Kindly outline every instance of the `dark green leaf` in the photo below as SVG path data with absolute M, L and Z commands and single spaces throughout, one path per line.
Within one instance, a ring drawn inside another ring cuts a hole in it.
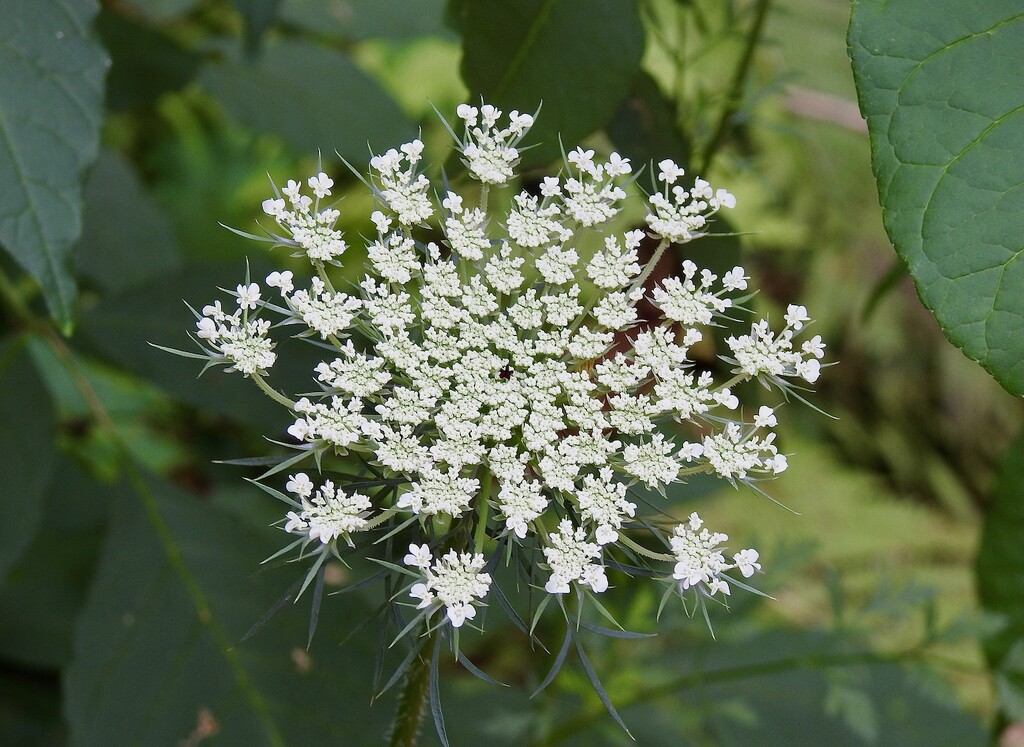
M 145 191 L 130 164 L 121 156 L 109 151 L 102 151 L 87 184 L 85 194 L 85 223 L 82 237 L 76 252 L 75 263 L 79 276 L 91 281 L 103 290 L 116 293 L 145 282 L 159 280 L 178 271 L 181 263 L 170 222 Z
M 69 267 L 70 251 L 82 228 L 82 183 L 85 170 L 96 157 L 102 113 L 103 76 L 109 61 L 89 27 L 98 7 L 95 0 L 0 0 L 0 105 L 0 243 L 41 285 L 50 313 L 66 331 L 73 325 L 75 286 Z
M 534 163 L 558 158 L 560 136 L 567 149 L 606 123 L 628 93 L 638 72 L 644 44 L 644 34 L 636 3 L 615 0 L 527 0 L 512 3 L 495 0 L 452 0 L 449 5 L 450 17 L 463 38 L 462 76 L 475 98 L 482 95 L 485 100 L 507 110 L 513 108 L 531 113 L 543 102 L 542 114 L 526 142 L 543 144 L 527 156 Z
M 75 661 L 66 673 L 67 711 L 73 745 L 130 744 L 175 745 L 216 731 L 218 744 L 230 746 L 348 744 L 355 723 L 362 734 L 382 735 L 388 714 L 386 707 L 370 710 L 369 642 L 362 638 L 336 646 L 342 614 L 349 628 L 367 609 L 349 596 L 343 611 L 339 605 L 325 606 L 319 641 L 308 654 L 304 650 L 308 612 L 297 606 L 288 606 L 255 637 L 241 645 L 234 644 L 300 570 L 291 566 L 277 572 L 256 574 L 257 565 L 278 540 L 273 532 L 257 533 L 192 496 L 140 477 L 134 486 L 137 496 L 117 503 L 112 527 L 88 601 L 75 629 Z
M 607 127 L 608 134 L 620 154 L 631 159 L 635 170 L 655 164 L 666 158 L 670 158 L 681 164 L 689 164 L 690 146 L 678 128 L 676 111 L 672 102 L 668 100 L 648 73 L 641 73 L 634 81 L 632 90 L 622 103 Z M 650 178 L 640 177 L 646 185 Z
M 563 665 L 573 639 L 571 629 L 571 623 L 568 629 L 562 645 L 545 678 L 537 689 L 532 693 L 531 697 L 534 697 L 540 693 L 553 681 L 560 671 Z
M 0 690 L 3 694 L 2 705 L 0 712 L 0 744 L 37 747 L 64 747 L 66 740 L 60 711 L 60 681 L 56 675 L 41 675 L 37 673 L 6 669 L 0 675 Z
M 283 42 L 266 48 L 258 60 L 250 64 L 232 61 L 208 65 L 200 77 L 201 81 L 235 119 L 257 131 L 277 135 L 297 151 L 307 155 L 321 151 L 327 159 L 336 151 L 351 162 L 366 163 L 369 157 L 368 144 L 378 153 L 415 133 L 396 104 L 378 85 L 355 66 L 345 54 L 309 44 Z
M 1014 648 L 1024 648 L 1024 546 L 1021 540 L 1024 533 L 1024 437 L 1012 444 L 1004 459 L 989 508 L 986 514 L 977 555 L 976 572 L 978 593 L 984 610 L 1002 615 L 1006 624 L 997 634 L 989 636 L 985 642 L 985 651 L 991 667 L 999 674 L 1011 660 L 1010 653 Z M 1024 702 L 1024 666 L 1018 666 L 1019 670 L 1006 676 L 1006 683 L 1017 685 L 1007 693 L 1001 693 L 1002 706 L 1008 705 L 1006 695 L 1015 692 L 1018 702 Z M 1024 720 L 1024 710 L 1015 714 L 1015 718 Z
M 133 0 L 133 4 L 139 7 L 146 15 L 159 19 L 164 19 L 181 15 L 191 8 L 196 4 L 196 0 Z
M 1024 189 L 1024 88 L 1019 84 L 1024 62 L 1024 14 L 1019 0 L 993 0 L 981 4 L 946 0 L 908 0 L 896 3 L 879 0 L 858 0 L 855 4 L 848 39 L 862 112 L 868 123 L 876 178 L 887 232 L 914 279 L 922 301 L 934 313 L 947 337 L 1014 394 L 1024 394 L 1024 337 L 1020 334 L 1024 313 Z
M 407 0 L 286 0 L 281 12 L 282 18 L 303 28 L 320 33 L 329 33 L 351 39 L 388 38 L 406 38 L 426 36 L 452 36 L 443 23 L 445 0 L 417 0 L 411 3 Z
M 97 19 L 97 31 L 111 57 L 111 69 L 107 79 L 106 103 L 109 108 L 116 111 L 153 103 L 164 93 L 181 89 L 196 75 L 202 62 L 199 56 L 185 49 L 157 29 L 130 16 L 104 10 Z
M 42 519 L 43 497 L 52 476 L 55 453 L 54 415 L 49 397 L 36 372 L 22 340 L 7 340 L 0 347 L 0 430 L 0 518 L 0 584 L 31 542 Z
M 11 571 L 6 583 L 0 591 L 0 657 L 36 669 L 59 669 L 71 661 L 73 623 L 85 600 L 87 590 L 101 547 L 112 497 L 119 489 L 92 479 L 73 463 L 63 458 L 55 470 L 61 479 L 53 482 L 42 504 L 47 518 L 19 563 Z
M 632 735 L 615 708 L 611 700 L 604 689 L 595 670 L 590 662 L 578 637 L 573 634 L 573 642 L 575 646 L 582 665 L 591 685 L 608 712 L 616 723 L 632 738 Z M 572 630 L 570 623 L 570 631 Z
M 259 52 L 263 36 L 266 31 L 276 20 L 282 0 L 231 0 L 245 21 L 245 39 L 247 52 L 252 56 Z

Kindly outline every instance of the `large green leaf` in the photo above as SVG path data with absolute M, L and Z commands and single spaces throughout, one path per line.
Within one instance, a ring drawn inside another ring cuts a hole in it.
M 177 272 L 182 264 L 175 240 L 173 227 L 158 205 L 149 196 L 128 161 L 112 151 L 102 151 L 86 185 L 85 196 L 85 221 L 82 237 L 76 251 L 75 264 L 78 275 L 106 291 L 118 292 L 142 283 L 160 280 Z
M 63 458 L 55 471 L 61 478 L 53 481 L 43 504 L 47 519 L 40 527 L 33 541 L 0 590 L 0 658 L 34 669 L 58 669 L 71 661 L 73 622 L 85 601 L 86 593 L 100 550 L 113 493 L 122 491 L 91 478 L 71 461 Z
M 136 496 L 115 503 L 113 523 L 88 601 L 75 627 L 75 660 L 66 673 L 66 709 L 73 745 L 176 745 L 216 734 L 216 744 L 231 746 L 342 744 L 373 744 L 378 742 L 389 714 L 389 705 L 369 709 L 373 657 L 365 634 L 338 646 L 341 632 L 359 622 L 367 609 L 355 598 L 325 601 L 316 642 L 307 654 L 305 650 L 308 602 L 287 606 L 251 640 L 237 643 L 302 571 L 293 565 L 271 573 L 257 573 L 259 561 L 279 545 L 278 532 L 257 531 L 196 497 L 146 478 L 135 478 Z
M 202 83 L 238 121 L 258 131 L 277 135 L 300 153 L 311 154 L 321 150 L 327 159 L 335 150 L 350 161 L 365 163 L 369 158 L 368 143 L 376 153 L 395 145 L 415 132 L 394 101 L 344 54 L 311 44 L 282 42 L 266 48 L 257 60 L 250 63 L 231 61 L 208 65 L 200 77 Z
M 417 0 L 411 3 L 407 0 L 286 0 L 281 10 L 281 16 L 286 20 L 304 28 L 322 33 L 326 32 L 352 39 L 387 38 L 391 39 L 427 36 L 451 36 L 443 23 L 445 0 Z
M 233 0 L 233 4 L 242 16 L 245 22 L 245 42 L 248 53 L 255 55 L 259 52 L 263 36 L 267 30 L 276 20 L 282 0 Z
M 923 303 L 933 311 L 948 338 L 1014 394 L 1024 394 L 1024 192 L 1024 86 L 1020 85 L 1024 61 L 1024 10 L 1019 0 L 990 0 L 978 4 L 955 0 L 855 0 L 849 35 L 849 46 L 862 112 L 868 122 L 876 177 L 887 232 L 913 276 Z
M 89 27 L 97 9 L 97 0 L 0 0 L 0 135 L 0 244 L 40 283 L 52 316 L 67 330 L 72 324 L 75 294 L 74 280 L 69 269 L 70 250 L 81 230 L 82 183 L 85 170 L 96 157 L 103 102 L 103 78 L 108 62 L 105 54 Z
M 154 104 L 164 93 L 181 89 L 193 78 L 200 68 L 202 60 L 197 54 L 184 48 L 154 25 L 144 22 L 138 18 L 106 9 L 98 17 L 96 27 L 102 41 L 111 56 L 111 69 L 107 79 L 106 103 L 111 110 L 119 111 L 138 106 Z
M 53 471 L 55 434 L 52 407 L 47 391 L 39 380 L 22 340 L 7 340 L 0 347 L 0 478 L 0 583 L 30 543 L 42 519 L 42 500 Z
M 528 141 L 543 144 L 528 156 L 533 163 L 558 156 L 559 135 L 567 148 L 574 147 L 578 140 L 603 126 L 626 96 L 639 70 L 644 43 L 644 34 L 636 3 L 619 0 L 525 0 L 521 2 L 502 2 L 498 0 L 450 0 L 450 17 L 463 38 L 462 76 L 473 93 L 498 106 L 532 112 L 543 102 L 542 114 Z
M 978 595 L 984 608 L 1003 617 L 1006 626 L 985 642 L 986 655 L 996 675 L 1002 708 L 1016 720 L 1024 720 L 1024 609 L 1024 545 L 1021 541 L 1024 532 L 1024 438 L 1020 438 L 1008 451 L 1001 468 L 991 504 L 986 514 L 976 565 Z

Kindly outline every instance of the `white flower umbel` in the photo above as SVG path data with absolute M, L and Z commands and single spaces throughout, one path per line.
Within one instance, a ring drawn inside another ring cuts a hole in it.
M 472 620 L 476 614 L 475 605 L 480 603 L 486 595 L 492 582 L 489 574 L 481 572 L 485 565 L 484 555 L 477 553 L 456 553 L 453 549 L 434 561 L 428 546 L 412 544 L 403 560 L 404 564 L 419 569 L 425 581 L 413 584 L 409 590 L 409 595 L 418 600 L 417 609 L 427 610 L 427 618 L 436 610 L 444 606 L 446 618 L 454 628 L 460 628 L 466 620 Z
M 558 531 L 550 536 L 549 541 L 550 545 L 543 548 L 544 556 L 551 570 L 551 575 L 544 588 L 550 594 L 565 594 L 569 592 L 571 582 L 576 582 L 589 587 L 596 593 L 604 592 L 609 584 L 603 567 L 592 562 L 601 556 L 601 545 L 586 541 L 587 533 L 582 527 L 574 527 L 569 519 L 564 519 L 559 524 Z
M 309 179 L 309 186 L 314 191 L 315 199 L 301 193 L 301 184 L 290 180 L 282 191 L 287 199 L 281 197 L 266 199 L 262 205 L 264 213 L 274 219 L 286 235 L 277 237 L 282 244 L 298 249 L 312 261 L 327 262 L 335 260 L 345 253 L 348 247 L 341 232 L 333 228 L 340 214 L 335 208 L 320 209 L 320 200 L 330 195 L 333 181 L 323 172 Z
M 251 284 L 247 286 L 240 285 L 237 292 L 239 307 L 232 315 L 224 312 L 219 301 L 204 307 L 202 316 L 197 323 L 197 337 L 207 343 L 211 349 L 209 358 L 212 363 L 228 363 L 227 372 L 237 371 L 249 376 L 256 374 L 265 374 L 275 363 L 274 343 L 268 336 L 271 323 L 265 319 L 248 319 L 248 311 L 258 304 L 260 295 L 258 286 Z
M 692 513 L 687 523 L 676 526 L 670 540 L 675 562 L 672 577 L 678 581 L 680 592 L 693 588 L 710 597 L 720 593 L 730 596 L 731 590 L 725 572 L 738 568 L 744 578 L 748 578 L 761 569 L 758 551 L 751 549 L 743 550 L 733 556 L 734 563 L 727 562 L 721 545 L 728 540 L 727 534 L 713 533 L 703 527 L 703 522 L 697 513 Z
M 479 108 L 464 104 L 457 107 L 457 116 L 464 122 L 464 134 L 459 141 L 465 164 L 473 176 L 485 184 L 501 185 L 507 182 L 514 174 L 513 170 L 519 159 L 518 144 L 533 124 L 533 116 L 513 111 L 509 114 L 507 126 L 501 128 L 498 124 L 503 113 L 491 105 L 485 104 Z
M 339 488 L 330 480 L 326 480 L 314 495 L 312 482 L 305 473 L 299 473 L 289 478 L 287 489 L 301 500 L 301 510 L 287 512 L 284 530 L 289 533 L 302 535 L 311 540 L 317 540 L 325 546 L 341 537 L 351 543 L 350 534 L 362 531 L 367 527 L 367 517 L 372 506 L 369 497 L 357 492 L 347 493 Z
M 758 553 L 748 548 L 727 559 L 721 546 L 726 537 L 703 530 L 696 514 L 667 537 L 659 528 L 674 507 L 663 497 L 671 483 L 702 473 L 757 489 L 788 466 L 774 436 L 781 410 L 769 404 L 746 415 L 740 401 L 752 380 L 789 394 L 819 378 L 825 349 L 820 337 L 798 341 L 811 322 L 804 306 L 788 307 L 781 331 L 756 318 L 749 333 L 728 336 L 718 363 L 705 355 L 719 342 L 714 329 L 748 314 L 749 277 L 742 266 L 718 275 L 687 260 L 665 278 L 650 275 L 671 247 L 710 232 L 716 212 L 736 204 L 731 195 L 699 178 L 684 185 L 685 170 L 668 159 L 655 168 L 656 191 L 647 200 L 633 184 L 629 159 L 580 148 L 569 151 L 559 171 L 528 191 L 514 181 L 522 141 L 534 118 L 485 105 L 458 107 L 459 127 L 450 130 L 468 172 L 431 187 L 418 139 L 373 157 L 363 183 L 372 193 L 367 235 L 352 252 L 337 228 L 338 209 L 324 204 L 336 185 L 326 172 L 288 184 L 263 204 L 277 226 L 266 239 L 309 261 L 308 281 L 298 269 L 269 273 L 263 288 L 247 279 L 235 289 L 230 311 L 215 301 L 197 317 L 198 358 L 244 373 L 292 414 L 287 430 L 294 452 L 268 471 L 266 480 L 306 460 L 332 477 L 317 487 L 305 471 L 290 475 L 285 494 L 263 487 L 291 505 L 283 524 L 305 558 L 307 545 L 342 558 L 338 540 L 382 563 L 386 573 L 417 577 L 407 589 L 423 614 L 404 633 L 443 607 L 445 625 L 433 627 L 459 646 L 453 630 L 473 618 L 492 585 L 486 566 L 507 560 L 512 589 L 528 588 L 544 577 L 544 589 L 566 615 L 609 586 L 609 576 L 639 567 L 672 590 L 698 589 L 705 597 L 730 593 L 726 570 L 747 577 L 760 568 Z M 272 331 L 303 339 L 321 354 L 304 392 L 288 396 L 271 387 L 268 375 L 277 357 Z M 646 224 L 640 228 L 623 220 L 626 197 L 646 203 Z M 504 185 L 511 193 L 488 207 L 488 193 Z M 395 545 L 410 548 L 402 566 L 387 550 Z M 337 273 L 330 267 L 358 256 L 366 261 Z

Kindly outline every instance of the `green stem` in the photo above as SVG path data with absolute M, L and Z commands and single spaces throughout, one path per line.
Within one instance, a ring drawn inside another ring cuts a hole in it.
M 264 393 L 276 402 L 286 407 L 291 410 L 294 410 L 296 403 L 274 389 L 258 374 L 254 373 L 250 377 Z
M 725 138 L 730 122 L 739 110 L 742 99 L 743 89 L 752 66 L 755 52 L 762 36 L 765 23 L 772 0 L 758 0 L 754 21 L 746 37 L 744 50 L 735 70 L 727 95 L 725 103 L 721 112 L 713 134 L 703 152 L 698 174 L 705 174 Z
M 643 286 L 654 270 L 670 243 L 667 239 L 663 239 L 659 244 L 643 271 L 633 282 L 630 287 L 628 292 L 632 292 L 637 288 Z
M 630 539 L 624 533 L 619 532 L 619 542 L 640 554 L 651 559 L 662 561 L 671 562 L 675 560 L 674 556 L 663 553 L 659 553 L 649 550 Z
M 48 344 L 62 364 L 100 429 L 116 436 L 115 426 L 105 406 L 86 375 L 82 370 L 73 352 L 49 322 L 36 316 L 25 302 L 15 285 L 4 272 L 0 271 L 0 303 L 7 308 L 20 327 L 39 336 Z
M 481 467 L 480 476 L 481 483 L 477 509 L 477 523 L 474 535 L 473 550 L 480 553 L 484 552 L 484 544 L 487 537 L 486 532 L 489 515 L 489 499 L 494 478 L 486 467 Z
M 389 747 L 415 747 L 426 708 L 429 684 L 430 662 L 436 642 L 436 636 L 430 635 L 421 652 L 414 658 L 406 672 L 404 685 L 400 694 L 390 732 Z
M 744 373 L 740 373 L 733 376 L 731 379 L 717 387 L 716 391 L 720 391 L 729 388 L 750 378 L 749 374 Z

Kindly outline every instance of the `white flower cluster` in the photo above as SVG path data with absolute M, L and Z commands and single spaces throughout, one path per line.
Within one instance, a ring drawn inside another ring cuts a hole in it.
M 428 618 L 436 608 L 444 607 L 446 616 L 453 626 L 458 628 L 468 619 L 473 619 L 477 613 L 474 604 L 479 604 L 486 595 L 491 585 L 491 575 L 481 572 L 486 562 L 482 554 L 456 553 L 453 549 L 435 561 L 428 546 L 411 544 L 403 562 L 407 565 L 419 569 L 425 580 L 410 587 L 410 596 L 419 600 L 417 609 L 426 609 Z
M 368 496 L 355 492 L 347 495 L 342 489 L 337 489 L 332 481 L 327 480 L 314 492 L 314 484 L 304 472 L 289 477 L 286 489 L 299 499 L 298 511 L 288 511 L 284 528 L 286 532 L 303 535 L 310 540 L 318 540 L 325 545 L 341 537 L 348 539 L 349 534 L 365 530 L 372 504 Z
M 736 201 L 698 177 L 688 190 L 678 184 L 684 170 L 666 159 L 657 175 L 664 189 L 648 198 L 647 229 L 617 230 L 608 225 L 621 211 L 632 167 L 616 153 L 603 160 L 579 147 L 568 155 L 561 175 L 544 178 L 536 192 L 518 192 L 507 214 L 492 223 L 486 211 L 488 189 L 511 181 L 519 156 L 518 146 L 534 119 L 512 111 L 504 128 L 497 108 L 462 105 L 457 111 L 465 133 L 456 139 L 480 202 L 467 207 L 472 191 L 455 185 L 435 201 L 420 167 L 423 144 L 416 140 L 371 159 L 375 235 L 366 240 L 366 273 L 355 291 L 337 291 L 325 267 L 345 252 L 335 208 L 319 206 L 334 184 L 323 172 L 308 180 L 309 197 L 295 181 L 263 208 L 288 234 L 274 239 L 307 255 L 315 273 L 307 289 L 297 289 L 291 272 L 274 272 L 265 279 L 282 301 L 264 301 L 256 283 L 237 288 L 239 310 L 228 316 L 218 304 L 205 308 L 198 334 L 221 356 L 290 408 L 296 420 L 287 430 L 310 456 L 359 454 L 379 480 L 379 488 L 348 495 L 328 481 L 315 493 L 306 474 L 293 475 L 287 489 L 301 500 L 284 528 L 333 547 L 335 540 L 377 527 L 398 532 L 403 521 L 426 544 L 412 545 L 404 563 L 419 569 L 424 579 L 408 590 L 426 615 L 443 606 L 453 627 L 472 618 L 491 581 L 481 569 L 497 541 L 527 555 L 547 573 L 546 591 L 554 595 L 607 590 L 606 562 L 623 546 L 632 558 L 638 545 L 627 533 L 659 531 L 640 521 L 629 491 L 639 484 L 660 493 L 672 482 L 704 472 L 747 484 L 782 472 L 788 464 L 774 444 L 774 409 L 763 406 L 750 423 L 740 415 L 735 385 L 754 378 L 781 388 L 817 379 L 824 347 L 818 336 L 796 347 L 795 336 L 809 320 L 803 307 L 790 306 L 781 333 L 758 320 L 748 335 L 727 338 L 732 379 L 723 383 L 694 361 L 689 350 L 729 314 L 736 314 L 749 280 L 742 266 L 718 275 L 689 261 L 648 291 L 639 249 L 646 239 L 657 243 L 656 254 L 706 233 L 709 217 Z M 313 372 L 322 391 L 291 401 L 260 378 L 274 362 L 267 322 L 246 317 L 254 309 L 276 313 L 329 353 Z M 746 577 L 759 567 L 755 551 L 744 550 L 729 565 L 716 548 L 726 537 L 706 532 L 695 515 L 670 536 L 680 588 L 729 593 L 722 572 L 737 567 Z M 636 304 L 646 300 L 662 313 L 662 320 L 643 323 Z M 578 239 L 584 233 L 599 234 L 596 251 Z M 425 242 L 418 232 L 428 221 L 435 232 Z M 434 561 L 430 548 L 448 553 Z
M 697 513 L 692 513 L 687 523 L 676 526 L 670 542 L 676 562 L 672 577 L 677 580 L 681 589 L 695 588 L 710 597 L 720 592 L 724 595 L 731 595 L 731 589 L 723 573 L 737 568 L 745 579 L 761 569 L 758 551 L 746 548 L 733 556 L 733 563 L 727 563 L 720 545 L 729 539 L 724 533 L 713 533 L 703 527 L 703 522 Z
M 282 191 L 288 201 L 279 196 L 265 200 L 262 206 L 265 213 L 276 220 L 279 226 L 292 237 L 284 241 L 302 250 L 311 261 L 327 262 L 338 259 L 348 247 L 342 236 L 334 227 L 340 215 L 339 211 L 333 208 L 320 209 L 319 201 L 330 194 L 334 181 L 326 174 L 322 172 L 308 180 L 308 185 L 314 194 L 312 198 L 301 193 L 301 183 L 290 180 Z
M 670 159 L 659 162 L 658 180 L 663 184 L 663 192 L 650 195 L 647 222 L 653 232 L 675 243 L 688 241 L 704 233 L 708 216 L 723 208 L 734 208 L 736 203 L 735 197 L 722 188 L 713 192 L 709 183 L 698 177 L 690 190 L 675 184 L 686 172 Z
M 533 116 L 513 111 L 509 114 L 509 125 L 503 129 L 497 126 L 503 113 L 491 105 L 485 104 L 478 108 L 463 103 L 457 109 L 457 115 L 464 123 L 464 135 L 459 143 L 465 164 L 473 176 L 485 184 L 500 185 L 505 183 L 515 175 L 513 170 L 519 159 L 519 153 L 516 147 L 533 123 Z
M 235 293 L 239 307 L 231 314 L 226 314 L 219 300 L 203 308 L 202 316 L 197 323 L 197 337 L 209 344 L 211 361 L 229 363 L 228 372 L 239 371 L 245 375 L 262 374 L 276 363 L 276 355 L 273 351 L 274 343 L 267 337 L 271 322 L 265 320 L 248 318 L 248 311 L 255 308 L 260 299 L 260 290 L 257 284 L 239 285 Z

